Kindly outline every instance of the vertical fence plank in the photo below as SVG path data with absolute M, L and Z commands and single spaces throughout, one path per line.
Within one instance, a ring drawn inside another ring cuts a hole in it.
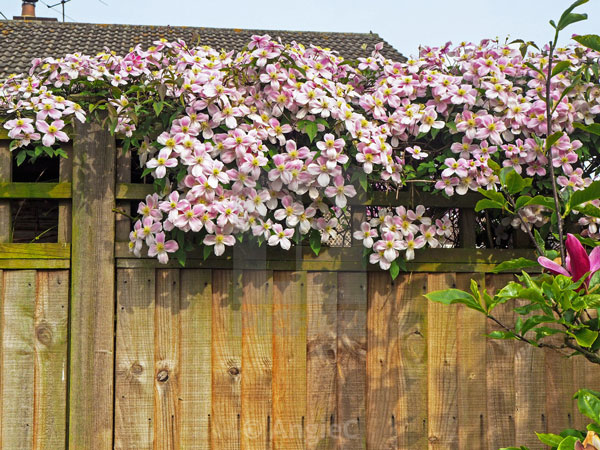
M 155 269 L 117 269 L 117 301 L 115 399 L 115 448 L 120 450 L 135 449 L 153 449 L 154 408 L 154 325 L 155 299 Z
M 114 258 L 115 154 L 115 141 L 108 131 L 104 131 L 98 123 L 80 123 L 76 120 L 73 153 L 73 224 L 72 229 L 70 367 L 69 448 L 111 449 L 113 442 L 113 393 L 115 278 Z
M 545 375 L 547 395 L 546 398 L 547 420 L 547 428 L 549 432 L 557 432 L 566 428 L 572 428 L 574 425 L 574 406 L 572 397 L 578 388 L 574 386 L 573 367 L 573 360 L 565 358 L 564 356 L 551 349 L 545 349 Z
M 457 351 L 456 341 L 457 335 L 456 329 L 457 308 L 431 302 L 428 306 L 428 363 L 429 385 L 428 401 L 429 415 L 429 449 L 458 449 L 458 444 Z M 430 291 L 440 290 L 446 287 L 455 285 L 455 274 L 429 274 L 428 279 L 428 287 Z
M 487 411 L 486 406 L 487 398 L 486 375 L 486 347 L 485 336 L 487 328 L 487 318 L 479 312 L 472 310 L 461 305 L 457 305 L 457 348 L 458 376 L 459 448 L 468 448 L 474 450 L 486 450 L 486 421 Z M 467 273 L 456 275 L 457 288 L 469 291 L 471 280 L 474 279 L 483 289 L 484 279 L 483 274 Z
M 4 289 L 2 315 L 2 365 L 1 369 L 2 389 L 1 396 L 2 400 L 1 411 L 2 421 L 1 440 L 3 449 L 29 449 L 33 447 L 34 412 L 34 313 L 36 294 L 36 271 L 4 271 Z
M 492 450 L 515 445 L 516 438 L 514 417 L 515 411 L 514 347 L 514 341 L 487 339 L 487 385 L 488 391 L 487 395 L 488 431 L 488 448 Z M 488 290 L 491 296 L 513 279 L 512 275 L 489 275 L 485 277 Z M 515 314 L 510 303 L 497 306 L 494 310 L 494 316 L 508 326 L 513 326 Z M 501 329 L 495 323 L 488 321 L 487 333 Z
M 396 426 L 396 416 L 399 405 L 398 381 L 399 377 L 399 338 L 398 315 L 398 291 L 401 284 L 401 279 L 393 283 L 389 274 L 385 272 L 376 272 L 368 274 L 367 347 L 367 403 L 366 414 L 367 448 L 385 449 L 398 449 L 398 438 Z
M 11 219 L 10 200 L 0 200 L 0 243 L 5 243 L 10 242 L 11 238 L 12 218 Z M 0 182 L 10 182 L 12 178 L 12 156 L 9 150 L 9 141 L 0 139 Z
M 172 450 L 179 449 L 179 423 L 180 419 L 178 395 L 179 387 L 179 325 L 180 293 L 179 270 L 158 270 L 156 274 L 156 297 L 155 320 L 154 349 L 155 362 L 154 371 L 155 413 L 155 425 L 154 448 L 162 450 Z
M 241 424 L 241 448 L 246 449 L 272 449 L 271 442 L 272 386 L 272 360 L 273 276 L 271 271 L 244 271 L 242 276 L 243 290 L 242 313 L 242 370 L 241 389 L 242 401 Z
M 428 449 L 428 414 L 427 331 L 427 316 L 428 306 L 427 299 L 422 295 L 428 292 L 427 274 L 421 273 L 414 273 L 409 275 L 401 275 L 398 279 L 398 291 L 399 371 L 398 385 L 399 393 L 399 404 L 397 414 L 398 448 L 415 449 Z
M 180 429 L 180 444 L 182 449 L 191 450 L 208 450 L 210 446 L 209 422 L 211 410 L 211 318 L 212 297 L 211 270 L 188 270 L 181 271 L 180 340 Z
M 278 271 L 273 274 L 274 285 L 273 300 L 273 445 L 274 449 L 304 449 L 304 442 L 306 410 L 306 341 L 307 320 L 306 313 L 306 272 L 298 272 Z
M 306 448 L 310 450 L 335 450 L 336 443 L 333 428 L 336 418 L 336 374 L 337 370 L 336 363 L 337 347 L 336 343 L 337 331 L 337 272 L 308 272 L 307 277 L 307 395 L 306 441 Z
M 534 432 L 545 433 L 549 431 L 557 433 L 561 430 L 546 430 L 546 405 L 545 360 L 543 349 L 536 348 L 524 342 L 515 341 L 515 366 L 514 370 L 515 390 L 515 444 L 525 446 L 531 449 L 541 449 L 542 447 Z M 515 306 L 523 306 L 529 302 L 523 301 L 517 301 Z
M 241 382 L 241 364 L 242 350 L 241 329 L 242 325 L 241 304 L 238 287 L 234 287 L 233 271 L 219 270 L 214 270 L 212 280 L 213 287 L 212 298 L 212 410 L 210 427 L 211 431 L 211 444 L 213 449 L 232 450 L 240 449 Z M 241 281 L 236 279 L 236 284 Z
M 367 343 L 367 278 L 366 273 L 355 273 L 339 272 L 338 277 L 338 331 L 337 335 L 338 365 L 337 397 L 338 419 L 335 430 L 338 436 L 338 449 L 349 450 L 366 448 L 366 365 Z
M 33 448 L 37 450 L 57 450 L 64 449 L 66 445 L 66 380 L 64 375 L 67 370 L 67 335 L 69 291 L 69 271 L 37 271 L 37 298 L 34 317 L 35 351 L 34 436 Z
M 64 243 L 71 242 L 72 216 L 72 210 L 71 199 L 59 200 L 58 232 L 58 243 Z M 60 157 L 59 168 L 59 180 L 62 182 L 71 182 L 73 174 L 73 148 L 71 143 L 65 143 L 62 147 L 69 157 L 65 158 Z

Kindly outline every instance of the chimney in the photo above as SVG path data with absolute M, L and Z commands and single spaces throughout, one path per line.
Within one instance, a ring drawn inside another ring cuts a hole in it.
M 36 14 L 35 13 L 35 5 L 37 2 L 37 0 L 27 0 L 22 2 L 22 12 L 21 16 L 25 18 L 35 18 Z
M 57 21 L 57 18 L 52 18 L 36 17 L 36 4 L 38 0 L 24 0 L 22 4 L 22 12 L 21 16 L 14 16 L 12 20 L 23 20 L 28 21 L 26 20 L 39 21 Z

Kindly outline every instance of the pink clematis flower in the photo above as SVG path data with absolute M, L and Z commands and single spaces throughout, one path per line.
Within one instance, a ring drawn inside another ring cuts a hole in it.
M 165 232 L 159 232 L 153 242 L 150 246 L 148 252 L 148 256 L 152 257 L 157 256 L 160 263 L 165 264 L 168 262 L 168 253 L 172 253 L 177 251 L 179 247 L 176 241 L 170 240 L 165 242 Z
M 556 275 L 560 274 L 570 277 L 575 281 L 580 280 L 585 273 L 590 272 L 586 280 L 586 285 L 590 281 L 591 275 L 600 269 L 600 247 L 594 248 L 589 256 L 583 246 L 575 236 L 569 233 L 566 240 L 566 248 L 567 252 L 566 263 L 566 269 L 560 265 L 546 257 L 540 256 L 538 259 L 538 263 L 551 272 Z
M 69 138 L 65 132 L 61 131 L 65 125 L 62 120 L 55 120 L 50 124 L 43 120 L 37 120 L 36 125 L 37 129 L 43 133 L 44 133 L 42 140 L 43 145 L 49 147 L 55 144 L 56 140 L 63 142 L 68 142 Z

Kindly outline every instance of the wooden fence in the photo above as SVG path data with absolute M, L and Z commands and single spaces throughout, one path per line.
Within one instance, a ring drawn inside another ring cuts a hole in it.
M 538 448 L 534 433 L 584 426 L 585 420 L 577 411 L 571 395 L 580 387 L 600 389 L 600 372 L 588 363 L 518 343 L 485 340 L 483 336 L 494 328 L 483 316 L 463 308 L 428 303 L 421 294 L 448 286 L 467 287 L 472 277 L 494 289 L 512 276 L 488 274 L 495 263 L 512 255 L 528 254 L 530 250 L 433 249 L 422 251 L 395 282 L 374 267 L 363 267 L 360 247 L 326 249 L 317 257 L 301 246 L 289 252 L 239 247 L 220 259 L 193 256 L 184 269 L 173 263 L 163 267 L 152 259 L 131 257 L 124 242 L 131 224 L 112 209 L 127 209 L 129 201 L 144 198 L 150 187 L 131 183 L 128 159 L 121 157 L 110 135 L 90 125 L 78 125 L 70 159 L 62 161 L 57 183 L 12 183 L 8 141 L 0 140 L 0 446 L 4 449 L 286 449 L 494 449 L 515 444 Z M 59 203 L 58 243 L 10 244 L 10 199 L 47 198 Z M 390 204 L 415 199 L 383 194 L 360 204 Z M 456 204 L 468 221 L 473 198 L 459 198 Z M 474 247 L 474 239 L 464 232 L 463 247 Z M 439 207 L 444 202 L 433 196 L 423 200 Z M 506 321 L 513 320 L 509 308 L 502 313 Z

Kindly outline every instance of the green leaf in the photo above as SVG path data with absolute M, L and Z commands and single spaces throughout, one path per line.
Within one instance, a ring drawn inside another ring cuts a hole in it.
M 203 257 L 205 261 L 208 257 L 209 257 L 213 250 L 213 246 L 205 245 L 204 244 L 203 251 Z
M 590 391 L 582 390 L 577 393 L 578 405 L 580 412 L 600 425 L 600 399 Z
M 400 267 L 397 261 L 397 260 L 392 261 L 389 271 L 390 269 L 390 274 L 392 278 L 392 280 L 395 280 L 396 279 L 400 272 Z
M 529 205 L 540 205 L 545 207 L 554 211 L 555 210 L 555 206 L 554 199 L 550 197 L 546 197 L 541 195 L 536 195 L 538 196 L 535 196 L 528 202 L 526 206 Z
M 563 133 L 562 131 L 558 131 L 553 134 L 547 138 L 546 143 L 546 147 L 547 151 L 549 149 L 562 137 Z
M 578 344 L 583 347 L 591 347 L 598 337 L 599 332 L 591 330 L 587 328 L 584 328 L 574 332 L 575 338 Z
M 501 263 L 495 267 L 492 271 L 494 273 L 498 273 L 507 270 L 514 270 L 532 267 L 537 267 L 539 264 L 535 261 L 520 257 L 520 258 L 507 261 Z
M 600 307 L 600 294 L 590 294 L 581 297 L 581 301 L 585 304 L 585 308 L 595 309 Z M 590 282 L 590 288 L 598 284 L 599 275 L 598 277 L 592 277 L 592 280 Z M 596 272 L 595 274 L 600 274 L 600 272 Z
M 463 304 L 472 309 L 485 313 L 484 309 L 475 298 L 474 296 L 464 291 L 456 289 L 447 289 L 438 291 L 431 292 L 425 295 L 425 297 L 432 301 L 449 305 L 458 303 Z
M 478 192 L 485 197 L 493 201 L 503 204 L 506 202 L 504 195 L 500 192 L 493 190 L 489 190 L 480 188 L 479 187 Z
M 368 193 L 368 182 L 367 175 L 365 172 L 361 171 L 359 177 L 359 181 L 360 185 L 366 193 L 367 191 Z
M 162 111 L 164 106 L 164 102 L 161 101 L 153 104 L 153 108 L 157 117 L 159 116 Z
M 574 209 L 587 216 L 593 217 L 600 218 L 600 208 L 597 207 L 591 204 L 589 204 L 585 206 L 579 206 L 572 209 Z
M 311 121 L 302 121 L 301 125 L 301 130 L 308 135 L 309 138 L 311 143 L 313 142 L 318 132 L 318 127 L 316 123 Z
M 321 249 L 321 236 L 319 232 L 315 230 L 311 233 L 309 240 L 310 247 L 313 252 L 316 256 L 318 256 Z
M 521 192 L 526 186 L 526 182 L 522 176 L 513 170 L 509 172 L 506 176 L 506 185 L 507 189 L 510 194 L 515 194 Z
M 573 39 L 582 45 L 596 51 L 600 52 L 600 36 L 596 35 L 591 35 L 587 34 L 589 35 L 574 36 Z
M 554 434 L 537 433 L 536 431 L 536 434 L 538 438 L 542 443 L 551 447 L 557 447 L 562 441 L 563 439 L 564 438 L 558 435 Z
M 571 63 L 567 60 L 564 60 L 559 62 L 553 67 L 551 75 L 553 77 L 566 70 L 570 67 Z M 559 137 L 562 136 L 562 132 L 558 132 L 554 134 L 560 133 Z
M 16 162 L 17 162 L 17 166 L 20 166 L 25 160 L 27 156 L 27 152 L 24 150 L 22 150 L 17 153 Z
M 476 212 L 479 212 L 485 209 L 503 209 L 504 205 L 501 203 L 487 199 L 482 199 L 477 202 L 475 209 Z
M 588 133 L 596 135 L 600 135 L 600 124 L 596 123 L 594 123 L 589 125 L 585 125 L 580 123 L 574 123 L 573 125 L 574 127 L 582 130 Z
M 511 339 L 515 338 L 515 334 L 513 332 L 507 331 L 496 330 L 488 334 L 487 337 L 494 339 Z
M 600 198 L 600 181 L 594 181 L 585 189 L 574 192 L 569 201 L 570 209 L 575 209 L 574 207 L 583 203 Z
M 561 30 L 565 28 L 569 25 L 577 22 L 587 20 L 588 16 L 586 13 L 580 14 L 576 13 L 573 13 L 569 14 L 560 20 L 558 24 L 558 30 Z
M 527 205 L 533 199 L 529 196 L 525 195 L 517 198 L 515 202 L 515 210 L 518 210 L 523 207 Z
M 571 436 L 567 436 L 569 437 L 564 438 L 559 445 L 558 444 L 557 450 L 573 450 L 576 442 L 578 441 L 578 438 Z

